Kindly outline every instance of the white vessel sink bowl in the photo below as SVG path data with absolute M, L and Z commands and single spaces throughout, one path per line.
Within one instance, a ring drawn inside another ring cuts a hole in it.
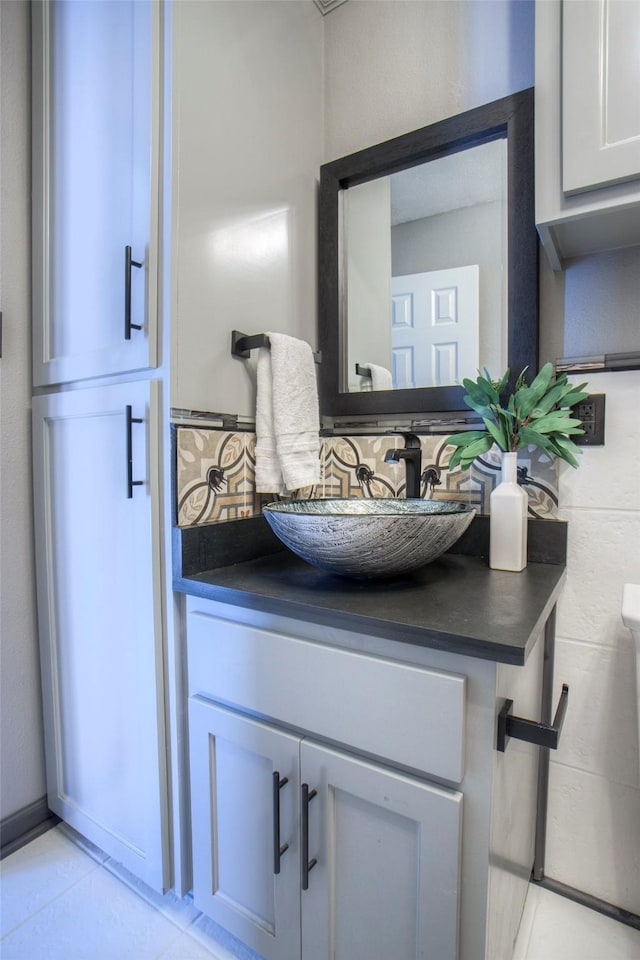
M 474 516 L 475 509 L 462 502 L 413 499 L 323 499 L 269 503 L 263 508 L 265 517 L 278 538 L 291 550 L 307 562 L 333 574 L 363 579 L 390 577 L 416 569 L 434 560 L 452 546 L 466 530 Z

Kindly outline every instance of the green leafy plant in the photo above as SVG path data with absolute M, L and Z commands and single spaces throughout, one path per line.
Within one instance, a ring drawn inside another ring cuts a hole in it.
M 481 416 L 486 429 L 455 434 L 447 438 L 446 443 L 456 447 L 448 465 L 450 470 L 459 465 L 466 469 L 495 443 L 502 451 L 513 452 L 530 445 L 536 446 L 549 456 L 558 457 L 575 467 L 579 466 L 575 455 L 581 453 L 570 437 L 584 433 L 580 420 L 572 416 L 572 407 L 589 396 L 584 390 L 586 382 L 576 387 L 567 382 L 567 375 L 563 372 L 556 380 L 551 363 L 546 363 L 529 386 L 525 379 L 526 368 L 519 374 L 514 391 L 504 404 L 502 398 L 511 374 L 508 369 L 500 381 L 492 381 L 487 368 L 476 380 L 464 379 L 463 384 L 467 392 L 463 401 Z

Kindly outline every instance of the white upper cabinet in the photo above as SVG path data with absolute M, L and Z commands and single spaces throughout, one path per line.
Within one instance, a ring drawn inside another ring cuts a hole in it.
M 554 269 L 561 269 L 565 258 L 640 243 L 640 55 L 640 0 L 538 0 L 536 7 L 536 219 L 540 237 Z
M 33 234 L 34 282 L 34 385 L 54 384 L 149 368 L 157 365 L 157 217 L 159 125 L 159 5 L 147 2 L 56 2 L 34 4 L 34 115 L 33 148 L 34 227 Z
M 640 173 L 640 3 L 617 0 L 584 1 L 563 3 L 562 95 L 563 137 L 563 190 L 567 195 L 638 177 Z M 591 55 L 593 51 L 599 52 L 597 58 Z

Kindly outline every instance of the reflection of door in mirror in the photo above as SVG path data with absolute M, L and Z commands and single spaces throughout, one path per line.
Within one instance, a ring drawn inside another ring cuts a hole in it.
M 394 389 L 402 389 L 454 385 L 483 366 L 500 373 L 507 365 L 506 215 L 507 145 L 504 136 L 343 190 L 342 273 L 347 382 L 349 392 L 372 388 L 356 375 L 356 365 L 376 364 L 392 371 Z M 468 277 L 455 276 L 455 270 L 469 270 Z M 402 290 L 411 275 L 413 288 Z M 400 300 L 402 294 L 412 294 L 412 299 Z
M 479 270 L 477 264 L 396 277 L 392 277 L 392 358 L 393 386 L 397 389 L 443 386 L 461 382 L 464 377 L 475 377 L 479 362 L 478 289 Z

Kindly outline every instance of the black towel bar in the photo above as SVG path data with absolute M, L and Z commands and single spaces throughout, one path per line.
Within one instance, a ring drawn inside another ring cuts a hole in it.
M 497 751 L 504 752 L 510 738 L 522 740 L 550 749 L 557 750 L 568 704 L 569 688 L 567 684 L 563 684 L 555 716 L 551 725 L 514 716 L 510 713 L 514 704 L 512 700 L 505 700 L 498 717 L 497 742 Z
M 262 347 L 270 348 L 270 343 L 268 335 L 263 333 L 261 334 L 248 335 L 236 330 L 232 330 L 231 335 L 231 355 L 237 358 L 244 359 L 249 359 L 251 351 Z M 313 354 L 315 363 L 322 363 L 322 358 L 321 352 L 314 352 Z

